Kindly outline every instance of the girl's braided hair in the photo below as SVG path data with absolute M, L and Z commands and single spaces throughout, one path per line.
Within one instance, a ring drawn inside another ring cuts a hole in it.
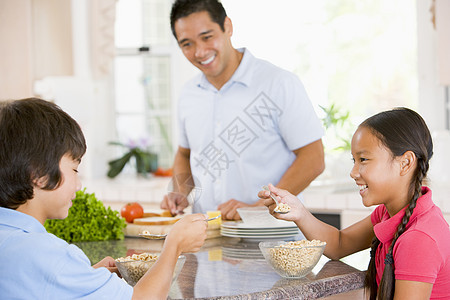
M 392 110 L 379 113 L 365 120 L 360 126 L 368 128 L 392 153 L 393 157 L 401 156 L 407 151 L 411 151 L 415 154 L 417 161 L 417 167 L 409 188 L 410 202 L 400 223 L 397 229 L 385 260 L 385 267 L 379 288 L 377 289 L 376 277 L 375 254 L 380 242 L 376 237 L 372 240 L 371 251 L 371 257 L 365 280 L 365 285 L 366 291 L 370 296 L 370 300 L 380 299 L 393 299 L 395 288 L 395 277 L 394 272 L 393 249 L 395 244 L 398 239 L 405 231 L 410 218 L 416 205 L 417 201 L 421 194 L 422 182 L 426 176 L 429 166 L 429 161 L 433 154 L 433 147 L 431 135 L 425 122 L 421 116 L 413 110 L 406 108 L 397 108 Z

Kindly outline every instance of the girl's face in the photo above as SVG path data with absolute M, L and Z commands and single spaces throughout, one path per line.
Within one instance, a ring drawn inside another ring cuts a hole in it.
M 351 171 L 350 175 L 359 187 L 363 203 L 367 207 L 380 204 L 385 204 L 390 214 L 398 212 L 407 202 L 408 186 L 401 175 L 401 168 L 400 159 L 393 156 L 390 150 L 384 146 L 378 138 L 366 127 L 359 127 L 352 138 L 351 150 L 354 161 L 354 165 Z

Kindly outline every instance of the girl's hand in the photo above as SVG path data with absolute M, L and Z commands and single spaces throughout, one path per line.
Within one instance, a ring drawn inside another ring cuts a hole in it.
M 270 196 L 270 192 L 263 190 L 258 193 L 258 196 L 265 201 L 263 201 L 264 205 L 268 207 L 270 212 L 275 218 L 283 220 L 291 221 L 295 221 L 301 218 L 302 214 L 306 209 L 298 198 L 287 191 L 276 187 L 270 184 L 268 186 L 273 195 L 276 197 L 279 203 L 285 203 L 291 207 L 291 210 L 286 214 L 280 214 L 274 212 L 276 205 L 272 198 Z

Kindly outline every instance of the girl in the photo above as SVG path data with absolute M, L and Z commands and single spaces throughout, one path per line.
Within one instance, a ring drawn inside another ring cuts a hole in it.
M 360 125 L 354 135 L 351 144 L 354 165 L 350 175 L 359 187 L 364 206 L 378 205 L 371 215 L 347 228 L 339 230 L 316 219 L 302 204 L 297 198 L 288 192 L 269 185 L 270 190 L 283 202 L 291 206 L 291 211 L 285 215 L 274 213 L 275 203 L 269 196 L 269 191 L 260 191 L 258 195 L 265 200 L 265 204 L 276 218 L 294 221 L 301 230 L 307 239 L 318 239 L 328 242 L 324 254 L 330 258 L 336 260 L 371 246 L 371 258 L 366 275 L 365 288 L 371 299 L 450 299 L 450 229 L 439 208 L 432 203 L 430 188 L 421 185 L 428 170 L 433 147 L 430 133 L 423 119 L 415 112 L 405 107 L 379 113 L 369 118 Z

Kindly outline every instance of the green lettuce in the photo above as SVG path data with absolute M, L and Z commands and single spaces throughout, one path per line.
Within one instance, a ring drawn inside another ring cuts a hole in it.
M 70 243 L 75 242 L 114 240 L 122 240 L 124 236 L 123 230 L 126 226 L 126 222 L 120 215 L 118 211 L 113 210 L 109 207 L 106 209 L 102 202 L 97 199 L 94 193 L 90 194 L 85 192 L 86 189 L 76 192 L 76 197 L 72 202 L 72 206 L 69 210 L 68 217 L 61 220 L 54 219 L 46 221 L 44 225 L 47 231 Z

